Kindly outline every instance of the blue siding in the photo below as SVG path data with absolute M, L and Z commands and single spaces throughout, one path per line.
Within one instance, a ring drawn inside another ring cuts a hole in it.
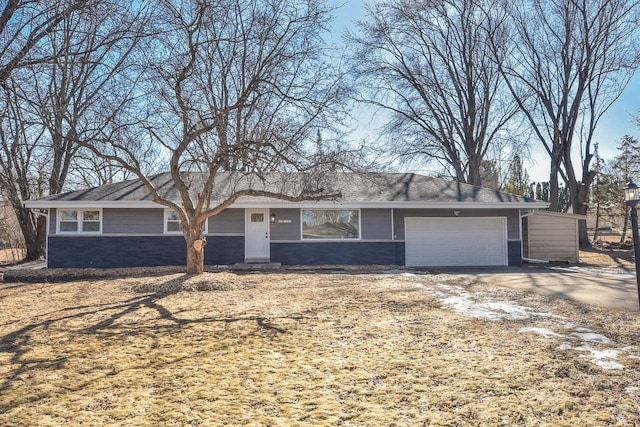
M 204 263 L 207 265 L 227 265 L 244 262 L 245 244 L 245 236 L 209 236 L 207 239 L 207 244 L 205 247 L 205 258 Z
M 106 268 L 181 265 L 186 265 L 186 248 L 183 236 L 151 236 L 111 237 L 99 236 L 65 237 L 49 236 L 49 268 Z M 358 241 L 356 242 L 331 242 L 271 243 L 271 261 L 287 265 L 405 265 L 405 249 L 404 242 L 376 242 Z M 244 261 L 244 236 L 215 236 L 206 238 L 208 242 L 205 248 L 205 265 L 211 265 L 240 263 Z M 508 246 L 508 266 L 521 266 L 521 241 L 509 241 Z
M 522 248 L 521 241 L 508 241 L 508 265 L 512 267 L 518 267 L 522 266 Z
M 297 243 L 271 243 L 271 261 L 280 263 L 284 265 L 320 265 L 327 264 L 358 265 L 404 265 L 404 242 L 372 242 L 360 241 L 358 242 L 329 242 Z
M 186 265 L 186 245 L 183 236 L 142 236 L 106 237 L 102 236 L 88 237 L 61 237 L 49 236 L 49 255 L 48 264 L 50 268 L 105 268 L 138 267 L 173 265 Z M 205 264 L 230 264 L 244 261 L 244 237 L 226 236 L 207 237 L 208 244 L 205 248 Z

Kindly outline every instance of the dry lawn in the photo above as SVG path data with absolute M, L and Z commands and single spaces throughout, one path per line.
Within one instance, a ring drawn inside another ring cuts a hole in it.
M 633 249 L 597 248 L 595 247 L 588 250 L 581 250 L 579 256 L 580 264 L 592 267 L 600 267 L 612 269 L 617 269 L 623 271 L 634 271 L 635 267 L 633 257 Z
M 327 274 L 279 273 L 239 275 L 223 271 L 194 277 L 171 273 L 159 276 L 46 284 L 0 283 L 0 425 L 46 426 L 51 425 L 320 425 L 553 426 L 640 425 L 640 317 L 631 313 L 618 313 L 493 287 L 445 275 L 389 274 Z

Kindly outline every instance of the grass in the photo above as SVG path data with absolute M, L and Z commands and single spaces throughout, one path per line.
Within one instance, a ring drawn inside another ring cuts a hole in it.
M 518 293 L 446 275 L 370 274 L 235 274 L 224 272 L 191 277 L 182 274 L 46 284 L 0 283 L 0 425 L 9 425 L 380 425 L 503 426 L 522 425 L 637 425 L 640 421 L 640 327 L 639 316 L 582 306 L 562 300 Z M 607 339 L 583 340 L 586 329 Z M 618 369 L 603 369 L 602 360 L 618 363 Z M 482 315 L 489 310 L 503 321 Z M 517 316 L 506 315 L 513 309 Z

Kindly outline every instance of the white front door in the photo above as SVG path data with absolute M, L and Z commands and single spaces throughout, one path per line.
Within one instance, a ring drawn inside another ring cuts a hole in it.
M 269 209 L 264 209 L 245 209 L 245 261 L 251 261 L 268 262 L 270 257 L 269 248 Z

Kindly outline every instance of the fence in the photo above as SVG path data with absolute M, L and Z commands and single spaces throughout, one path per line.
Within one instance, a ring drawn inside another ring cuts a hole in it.
M 16 242 L 5 242 L 0 249 L 0 265 L 3 265 L 16 263 L 24 259 L 26 255 L 26 250 L 22 242 Z

